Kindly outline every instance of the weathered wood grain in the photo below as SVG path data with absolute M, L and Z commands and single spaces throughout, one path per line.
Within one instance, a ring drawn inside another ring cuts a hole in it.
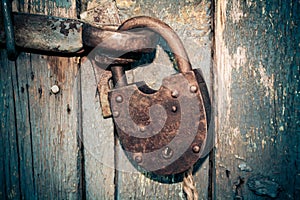
M 89 199 L 114 199 L 114 166 L 114 136 L 112 119 L 103 119 L 102 112 L 100 106 L 99 97 L 97 93 L 97 86 L 101 69 L 93 65 L 89 60 L 84 60 L 81 65 L 81 86 L 82 126 L 82 138 L 84 150 L 84 161 L 86 193 L 86 197 Z
M 216 1 L 215 24 L 215 51 L 214 82 L 215 104 L 217 112 L 216 130 L 217 136 L 217 146 L 215 152 L 215 159 L 216 173 L 214 186 L 215 186 L 215 199 L 264 199 L 268 198 L 289 199 L 295 199 L 299 198 L 299 116 L 299 61 L 300 55 L 299 44 L 300 40 L 299 21 L 300 6 L 299 1 L 230 1 Z
M 77 139 L 79 132 L 78 113 L 79 109 L 78 98 L 78 73 L 76 60 L 71 60 L 67 58 L 48 57 L 44 57 L 36 55 L 31 55 L 32 72 L 35 78 L 31 82 L 29 90 L 30 112 L 31 116 L 32 148 L 34 171 L 37 196 L 41 198 L 78 198 L 80 194 L 79 188 L 81 172 L 80 161 L 80 151 Z M 59 93 L 55 94 L 50 93 L 50 88 L 54 85 L 58 85 L 60 89 Z
M 1 113 L 3 130 L 1 127 L 1 142 L 5 144 L 0 148 L 3 155 L 5 174 L 1 174 L 1 199 L 78 199 L 81 195 L 81 176 L 82 172 L 80 154 L 80 141 L 76 139 L 80 132 L 78 117 L 79 108 L 78 81 L 78 64 L 76 58 L 68 58 L 50 57 L 33 54 L 29 54 L 21 53 L 16 62 L 8 62 L 3 51 L 1 52 L 1 68 L 1 83 L 2 87 L 1 98 Z M 74 0 L 69 5 L 67 1 L 61 1 L 60 5 L 53 4 L 43 1 L 14 1 L 14 11 L 20 11 L 34 13 L 46 14 L 50 13 L 57 16 L 66 17 L 72 17 L 76 16 Z M 58 85 L 60 89 L 59 93 L 55 95 L 51 93 L 50 89 L 54 84 Z
M 9 61 L 8 62 L 6 51 L 1 50 L 0 53 L 1 58 L 0 75 L 0 86 L 1 90 L 0 97 L 0 110 L 1 132 L 0 136 L 1 148 L 1 162 L 0 181 L 1 188 L 0 199 L 16 199 L 21 197 L 20 178 L 20 159 L 18 155 L 19 152 L 17 131 L 15 115 L 16 112 L 14 98 L 14 87 L 12 79 L 13 79 L 13 75 L 14 63 Z
M 19 151 L 17 154 L 20 160 L 19 166 L 20 174 L 20 184 L 22 196 L 29 199 L 36 197 L 35 190 L 35 180 L 34 176 L 33 155 L 32 131 L 31 122 L 31 118 L 30 114 L 32 105 L 30 105 L 29 96 L 29 86 L 30 88 L 29 82 L 31 75 L 27 70 L 27 66 L 30 66 L 30 60 L 25 58 L 25 60 L 22 54 L 12 69 L 12 80 L 14 95 L 14 101 L 16 113 L 15 116 L 16 123 L 17 143 Z
M 82 138 L 84 150 L 84 167 L 86 199 L 114 199 L 115 195 L 115 173 L 114 150 L 114 135 L 112 119 L 103 119 L 97 88 L 102 72 L 101 68 L 97 67 L 95 63 L 84 57 L 81 61 L 80 75 L 81 79 L 81 102 L 82 114 L 81 118 L 82 124 Z M 105 25 L 117 25 L 113 22 L 119 22 L 117 11 L 113 1 L 82 1 L 82 20 L 94 26 Z

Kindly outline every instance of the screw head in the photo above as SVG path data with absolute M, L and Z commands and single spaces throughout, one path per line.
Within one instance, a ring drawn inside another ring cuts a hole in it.
M 171 93 L 171 95 L 173 98 L 177 98 L 179 96 L 179 92 L 177 90 L 173 90 Z
M 196 93 L 198 89 L 197 86 L 193 85 L 191 86 L 190 87 L 190 92 L 195 93 Z
M 136 155 L 138 156 L 135 156 L 134 160 L 138 163 L 141 163 L 142 161 L 142 156 L 140 155 Z
M 115 99 L 117 103 L 122 103 L 123 101 L 123 97 L 120 95 L 118 95 Z
M 193 152 L 195 153 L 199 153 L 200 151 L 200 147 L 198 145 L 194 145 L 192 148 Z
M 51 87 L 51 91 L 53 94 L 57 94 L 60 90 L 59 86 L 58 85 L 54 85 Z
M 177 107 L 176 106 L 172 106 L 172 111 L 175 112 L 177 111 Z
M 168 159 L 170 159 L 173 155 L 173 150 L 171 148 L 167 147 L 166 147 L 162 150 L 162 154 L 163 158 Z

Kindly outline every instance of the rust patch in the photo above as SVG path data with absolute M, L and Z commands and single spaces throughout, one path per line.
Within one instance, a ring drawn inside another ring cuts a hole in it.
M 75 31 L 79 33 L 80 31 L 80 27 L 83 25 L 79 22 L 74 20 L 69 19 L 65 19 L 65 20 L 60 21 L 60 26 L 59 24 L 60 29 L 60 33 L 64 34 L 62 35 L 68 36 L 70 31 L 74 31 L 75 33 Z
M 68 36 L 69 32 L 69 29 L 66 28 L 65 22 L 60 22 L 60 29 L 61 27 L 60 32 L 61 33 L 66 36 Z
M 108 98 L 108 93 L 110 89 L 109 86 L 109 81 L 112 77 L 112 73 L 109 71 L 104 71 L 102 74 L 102 75 L 98 84 L 98 88 L 99 96 L 100 103 L 103 117 L 106 118 L 111 117 L 112 113 L 111 114 L 110 104 Z

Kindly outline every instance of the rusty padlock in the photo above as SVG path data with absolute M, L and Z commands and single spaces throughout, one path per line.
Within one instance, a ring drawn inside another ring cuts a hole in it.
M 136 17 L 126 21 L 120 26 L 119 30 L 128 30 L 136 28 L 147 28 L 161 35 L 165 40 L 174 54 L 178 67 L 180 73 L 164 78 L 161 87 L 156 91 L 152 90 L 143 82 L 128 84 L 126 78 L 123 68 L 118 66 L 111 67 L 115 86 L 109 93 L 109 100 L 114 122 L 121 145 L 127 156 L 133 164 L 153 173 L 161 175 L 168 175 L 181 173 L 187 170 L 196 163 L 198 159 L 202 156 L 202 152 L 205 145 L 208 132 L 209 113 L 209 99 L 207 95 L 204 98 L 202 89 L 205 84 L 201 75 L 197 72 L 198 80 L 195 71 L 193 71 L 187 54 L 181 41 L 175 32 L 166 24 L 156 19 L 148 17 Z

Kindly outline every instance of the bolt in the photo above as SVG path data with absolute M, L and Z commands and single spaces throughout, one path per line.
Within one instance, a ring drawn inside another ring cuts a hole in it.
M 200 147 L 197 145 L 195 145 L 195 147 L 194 145 L 192 149 L 194 153 L 199 153 L 200 151 Z
M 175 112 L 177 111 L 177 107 L 176 106 L 172 106 L 172 111 Z
M 119 117 L 120 113 L 118 111 L 114 111 L 113 113 L 113 117 Z
M 59 85 L 54 85 L 51 87 L 51 91 L 53 94 L 57 94 L 60 90 L 58 86 Z
M 190 87 L 190 92 L 195 93 L 196 93 L 198 88 L 196 87 L 198 86 L 193 85 L 191 86 Z
M 134 157 L 136 158 L 134 158 L 137 163 L 141 163 L 142 161 L 142 156 L 138 155 L 136 156 Z
M 117 101 L 115 102 L 122 103 L 123 101 L 123 99 L 121 95 L 118 95 L 115 100 Z
M 171 148 L 167 147 L 165 147 L 162 152 L 162 156 L 166 159 L 170 159 L 173 155 L 173 150 Z
M 177 98 L 179 96 L 179 92 L 177 90 L 173 90 L 171 93 L 171 95 L 173 98 Z

